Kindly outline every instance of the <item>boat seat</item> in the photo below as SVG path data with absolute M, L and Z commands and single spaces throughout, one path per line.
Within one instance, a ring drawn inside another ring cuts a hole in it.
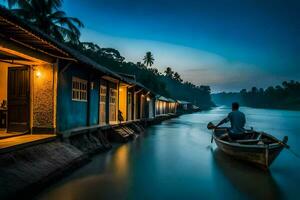
M 249 139 L 245 140 L 236 140 L 237 143 L 257 143 L 261 140 L 259 139 Z

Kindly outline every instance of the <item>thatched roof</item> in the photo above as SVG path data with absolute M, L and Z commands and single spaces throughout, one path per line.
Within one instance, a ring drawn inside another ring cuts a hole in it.
M 69 60 L 72 60 L 80 62 L 100 71 L 106 74 L 122 80 L 123 78 L 114 72 L 103 66 L 97 63 L 91 59 L 79 52 L 54 39 L 40 30 L 38 28 L 27 23 L 2 6 L 0 6 L 0 36 L 29 48 L 48 55 L 52 57 Z

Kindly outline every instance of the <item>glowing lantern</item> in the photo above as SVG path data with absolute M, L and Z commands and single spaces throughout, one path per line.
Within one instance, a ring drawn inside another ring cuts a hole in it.
M 41 77 L 41 72 L 38 70 L 36 73 L 36 77 L 39 78 Z

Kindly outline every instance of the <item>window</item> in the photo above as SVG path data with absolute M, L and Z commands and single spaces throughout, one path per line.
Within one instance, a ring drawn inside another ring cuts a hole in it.
M 114 89 L 110 88 L 110 103 L 115 104 L 116 103 L 117 91 L 118 90 Z
M 106 92 L 107 90 L 105 86 L 101 86 L 100 89 L 100 102 L 101 102 L 105 103 L 106 101 Z
M 72 100 L 77 101 L 81 101 L 86 102 L 87 100 L 87 81 L 85 80 L 80 79 L 76 77 L 73 77 L 72 80 Z

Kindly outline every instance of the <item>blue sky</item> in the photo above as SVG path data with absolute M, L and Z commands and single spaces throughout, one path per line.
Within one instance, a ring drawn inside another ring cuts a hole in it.
M 283 80 L 300 79 L 300 1 L 254 0 L 225 0 L 221 1 L 172 0 L 81 0 L 65 0 L 63 8 L 69 16 L 79 17 L 86 26 L 82 31 L 82 40 L 98 43 L 102 47 L 112 47 L 117 49 L 130 61 L 136 62 L 141 60 L 146 51 L 152 51 L 155 58 L 155 67 L 162 71 L 169 66 L 180 73 L 184 79 L 197 84 L 209 84 L 214 91 L 238 91 L 243 88 L 248 88 L 252 86 L 265 87 L 271 85 L 280 84 Z

